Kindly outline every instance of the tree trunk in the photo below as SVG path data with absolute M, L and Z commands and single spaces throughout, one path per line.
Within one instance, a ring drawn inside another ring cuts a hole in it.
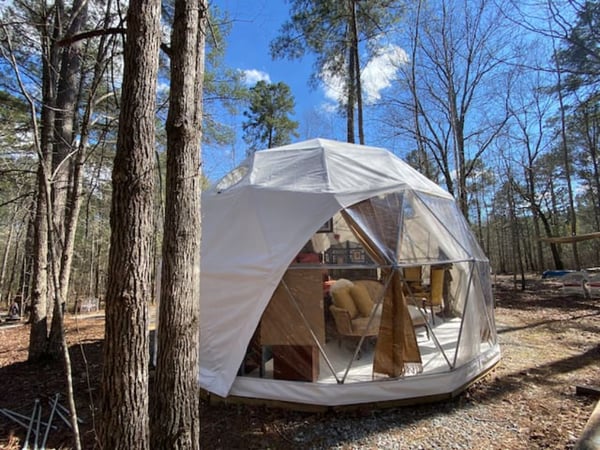
M 545 265 L 544 262 L 542 244 L 540 240 L 541 235 L 540 224 L 539 225 L 540 220 L 537 212 L 533 217 L 534 237 L 535 241 L 536 261 L 536 271 L 542 271 Z
M 347 127 L 347 143 L 355 143 L 354 120 L 355 92 L 355 76 L 354 61 L 355 55 L 352 48 L 349 48 L 348 53 L 348 70 L 346 86 L 347 92 L 346 117 Z
M 48 273 L 48 251 L 48 234 L 46 217 L 47 211 L 47 206 L 46 197 L 43 192 L 45 184 L 43 178 L 45 175 L 42 165 L 45 161 L 40 161 L 37 175 L 38 179 L 37 205 L 36 212 L 34 230 L 34 241 L 32 293 L 30 307 L 30 340 L 28 352 L 28 361 L 36 361 L 46 354 L 47 342 Z
M 17 202 L 13 206 L 13 211 L 11 215 L 9 228 L 8 235 L 5 240 L 4 245 L 4 249 L 2 257 L 2 261 L 0 265 L 0 306 L 2 303 L 2 301 L 5 296 L 5 289 L 6 291 L 6 306 L 8 307 L 10 303 L 10 299 L 7 292 L 11 289 L 6 289 L 5 282 L 6 269 L 8 262 L 10 250 L 12 243 L 13 236 L 15 224 L 15 220 L 17 211 Z
M 415 143 L 417 148 L 419 163 L 419 171 L 428 178 L 437 182 L 437 181 L 430 163 L 426 145 L 425 146 L 426 138 L 424 132 L 421 127 L 421 117 L 423 112 L 418 94 L 416 66 L 417 62 L 417 53 L 420 37 L 420 27 L 422 0 L 418 0 L 414 28 L 414 34 L 411 38 L 410 76 L 408 75 L 408 83 L 412 104 L 411 110 L 413 121 Z M 449 168 L 441 168 L 445 173 L 449 172 Z M 450 184 L 449 189 L 452 193 L 452 185 Z
M 20 244 L 21 246 L 20 232 L 17 237 L 10 271 L 10 275 L 6 283 L 7 295 L 7 301 L 9 301 L 15 297 L 13 293 L 13 288 L 14 284 L 15 276 L 22 266 L 22 260 Z M 20 314 L 22 317 L 23 311 L 22 303 L 23 299 L 21 296 L 20 301 Z
M 457 175 L 458 203 L 460 208 L 467 221 L 470 222 L 469 217 L 467 178 L 467 174 L 465 150 L 464 129 L 464 122 L 456 116 L 451 121 L 453 125 L 453 132 L 456 158 L 457 170 L 456 177 Z M 451 97 L 455 103 L 456 100 L 456 94 L 452 91 Z M 451 109 L 454 116 L 456 113 L 456 109 L 453 105 Z
M 497 271 L 501 273 L 506 273 L 507 269 L 506 265 L 505 250 L 504 246 L 505 240 L 502 231 L 502 227 L 496 224 L 495 229 L 495 236 L 496 244 L 498 252 L 498 260 L 499 262 Z
M 354 55 L 354 71 L 356 96 L 357 110 L 357 121 L 359 141 L 360 145 L 365 145 L 363 107 L 361 73 L 361 68 L 359 52 L 359 41 L 357 20 L 356 13 L 356 0 L 350 0 L 351 22 L 351 50 Z
M 600 229 L 600 178 L 599 157 L 598 153 L 600 150 L 599 146 L 600 132 L 600 117 L 597 104 L 591 105 L 587 102 L 585 103 L 583 117 L 583 124 L 585 140 L 585 151 L 589 156 L 590 165 L 589 174 L 590 194 L 591 206 L 593 209 L 594 225 L 596 230 Z M 597 259 L 600 250 L 600 246 L 594 245 L 596 252 Z
M 476 227 L 475 228 L 477 239 L 485 254 L 487 254 L 487 250 L 485 246 L 485 242 L 483 232 L 482 209 L 480 198 L 480 192 L 475 192 L 474 198 L 475 202 L 475 206 L 477 219 Z
M 63 190 L 66 195 L 62 199 L 60 211 L 56 211 L 56 217 L 62 219 L 62 232 L 60 236 L 62 240 L 60 256 L 60 278 L 61 298 L 67 299 L 75 232 L 79 213 L 81 187 L 80 183 L 84 149 L 87 143 L 87 133 L 81 133 L 79 140 L 80 142 L 74 161 L 72 157 L 75 149 L 73 145 L 75 134 L 75 118 L 77 114 L 78 98 L 81 91 L 81 81 L 82 51 L 83 41 L 76 41 L 63 50 L 61 66 L 61 77 L 57 94 L 57 105 L 58 113 L 56 119 L 57 146 L 58 164 L 63 163 L 70 157 L 68 166 L 66 184 Z M 75 0 L 73 7 L 74 14 L 69 28 L 65 37 L 68 38 L 80 32 L 87 21 L 87 12 L 88 2 L 84 0 Z M 88 103 L 86 110 L 88 114 L 91 107 Z M 91 93 L 89 102 L 94 101 Z
M 149 448 L 148 399 L 148 301 L 152 295 L 152 255 L 153 227 L 155 104 L 160 38 L 160 0 L 130 0 L 127 18 L 127 29 L 124 53 L 124 71 L 117 146 L 112 178 L 113 188 L 111 210 L 111 241 L 106 299 L 106 315 L 103 375 L 102 379 L 99 442 L 102 449 L 133 449 L 144 450 Z
M 53 227 L 58 236 L 56 254 L 60 255 L 63 250 L 62 244 L 65 222 L 64 218 L 68 192 L 71 190 L 70 181 L 71 164 L 70 155 L 73 150 L 75 115 L 80 74 L 81 70 L 81 57 L 80 50 L 83 45 L 83 41 L 78 41 L 61 49 L 60 68 L 60 74 L 57 87 L 54 132 L 53 156 L 52 161 L 53 177 L 52 192 L 53 196 L 54 222 Z M 79 32 L 84 25 L 87 14 L 87 3 L 80 0 L 75 0 L 73 6 L 74 16 L 64 37 L 69 38 Z M 55 263 L 58 268 L 57 272 L 60 272 L 61 257 Z M 61 17 L 64 22 L 69 17 Z
M 74 443 L 75 450 L 81 450 L 81 444 L 76 409 L 74 399 L 74 394 L 69 350 L 64 328 L 64 322 L 62 306 L 62 298 L 60 294 L 60 289 L 59 274 L 56 270 L 56 266 L 51 264 L 51 280 L 53 304 L 54 312 L 52 318 L 52 327 L 55 331 L 58 351 L 62 353 L 67 386 L 67 398 L 69 406 L 70 416 L 70 425 L 73 433 Z M 46 200 L 48 214 L 46 214 L 47 227 L 50 231 L 52 227 L 53 214 L 52 193 L 52 189 L 49 177 L 44 177 L 45 184 L 44 193 Z M 55 258 L 55 253 L 51 250 L 56 248 L 56 244 L 54 241 L 55 235 L 52 231 L 47 234 L 51 260 Z M 53 357 L 58 356 L 50 352 L 46 353 Z
M 46 355 L 48 332 L 48 323 L 52 315 L 52 302 L 48 302 L 48 233 L 50 232 L 46 215 L 49 214 L 47 196 L 45 191 L 51 171 L 52 145 L 52 133 L 54 121 L 55 84 L 56 80 L 55 68 L 57 67 L 58 55 L 55 43 L 59 34 L 58 21 L 56 15 L 50 31 L 45 23 L 41 25 L 42 42 L 44 46 L 42 52 L 42 82 L 43 102 L 41 114 L 41 129 L 37 181 L 37 199 L 34 236 L 33 276 L 30 319 L 31 327 L 28 360 L 33 361 Z
M 27 302 L 30 301 L 32 276 L 33 270 L 34 237 L 35 229 L 35 208 L 37 204 L 37 198 L 32 202 L 31 211 L 33 211 L 29 214 L 23 256 L 22 265 L 19 276 L 18 288 L 21 298 L 21 313 L 25 313 L 23 302 Z
M 64 238 L 59 277 L 61 297 L 66 303 L 68 297 L 71 271 L 75 241 L 75 236 L 77 229 L 78 220 L 81 204 L 81 173 L 83 165 L 83 159 L 85 144 L 87 141 L 87 137 L 81 136 L 82 141 L 73 165 L 73 172 L 71 184 L 71 190 L 67 198 L 64 231 Z
M 512 246 L 517 255 L 513 255 L 513 268 L 516 280 L 517 270 L 520 275 L 521 285 L 521 289 L 525 290 L 526 286 L 522 250 L 520 239 L 521 235 L 519 228 L 518 219 L 516 213 L 515 201 L 512 186 L 513 182 L 511 174 L 508 174 L 509 180 L 508 201 Z
M 151 440 L 153 448 L 199 449 L 199 397 L 198 387 L 200 234 L 201 230 L 200 212 L 201 164 L 199 145 L 201 136 L 202 96 L 204 69 L 204 42 L 207 7 L 206 1 L 176 0 L 172 38 L 170 106 L 167 121 L 167 168 L 165 214 L 161 279 L 161 292 L 157 352 L 157 362 L 151 418 Z
M 77 41 L 62 49 L 60 75 L 57 89 L 54 134 L 53 171 L 54 175 L 52 187 L 53 201 L 53 233 L 55 233 L 55 245 L 53 249 L 53 264 L 59 284 L 58 289 L 61 304 L 55 307 L 54 312 L 56 316 L 56 309 L 68 304 L 68 290 L 74 244 L 74 235 L 76 230 L 79 208 L 80 176 L 80 165 L 82 160 L 81 149 L 77 157 L 78 161 L 74 164 L 72 159 L 75 123 L 81 74 L 81 49 L 84 41 Z M 87 19 L 87 1 L 76 0 L 73 5 L 73 16 L 65 37 L 68 38 L 80 32 Z M 48 352 L 52 355 L 59 355 L 61 351 L 63 324 L 59 322 L 61 314 L 52 320 L 48 343 Z M 84 140 L 83 135 L 79 140 Z
M 571 235 L 575 236 L 577 233 L 577 220 L 574 201 L 574 196 L 571 173 L 571 155 L 567 144 L 566 115 L 565 107 L 563 99 L 562 86 L 562 72 L 557 57 L 555 56 L 556 67 L 557 71 L 557 90 L 559 102 L 561 122 L 561 147 L 562 151 L 569 203 L 569 218 Z M 572 242 L 572 248 L 575 265 L 577 270 L 581 270 L 581 264 L 578 251 L 577 242 Z

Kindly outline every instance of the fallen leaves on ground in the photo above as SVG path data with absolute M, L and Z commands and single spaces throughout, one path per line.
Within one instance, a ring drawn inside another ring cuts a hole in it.
M 524 291 L 508 277 L 497 277 L 495 289 L 497 328 L 502 350 L 502 360 L 494 370 L 454 399 L 440 403 L 381 409 L 373 409 L 367 406 L 352 410 L 332 410 L 314 413 L 256 406 L 201 402 L 201 448 L 249 448 L 397 448 L 564 449 L 573 448 L 596 402 L 593 397 L 576 395 L 576 386 L 600 386 L 600 300 L 576 295 L 563 296 L 556 283 L 530 278 Z M 0 407 L 30 417 L 36 397 L 42 401 L 45 415 L 51 410 L 48 401 L 61 392 L 61 403 L 66 405 L 63 369 L 60 361 L 26 362 L 30 328 L 26 324 L 4 325 L 0 327 Z M 94 414 L 98 409 L 102 364 L 103 316 L 99 315 L 68 316 L 65 322 L 73 368 L 73 379 L 79 415 L 83 421 L 80 429 L 85 449 L 95 447 Z M 0 449 L 17 449 L 22 445 L 26 430 L 0 414 Z M 56 428 L 49 433 L 48 448 L 71 448 L 71 434 L 64 422 L 55 419 Z

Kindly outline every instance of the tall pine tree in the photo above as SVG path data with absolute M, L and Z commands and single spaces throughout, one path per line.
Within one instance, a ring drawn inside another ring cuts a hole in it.
M 268 84 L 264 81 L 259 81 L 250 91 L 250 105 L 248 110 L 244 111 L 244 115 L 248 120 L 243 123 L 244 139 L 249 146 L 249 153 L 253 152 L 262 148 L 270 148 L 290 143 L 292 136 L 297 137 L 298 123 L 290 119 L 289 115 L 294 113 L 294 101 L 289 88 L 285 83 Z

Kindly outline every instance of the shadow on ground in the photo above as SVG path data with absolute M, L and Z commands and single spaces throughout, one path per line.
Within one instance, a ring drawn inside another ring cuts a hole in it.
M 0 400 L 0 408 L 23 415 L 20 420 L 28 426 L 36 399 L 40 400 L 42 421 L 47 421 L 51 411 L 51 402 L 59 392 L 59 404 L 68 407 L 65 395 L 67 391 L 62 361 L 48 360 L 33 363 L 27 361 L 17 362 L 0 368 L 0 378 L 2 382 L 3 394 Z M 74 345 L 70 347 L 73 380 L 78 416 L 84 422 L 79 425 L 83 448 L 90 449 L 94 447 L 93 418 L 91 404 L 97 401 L 95 397 L 101 376 L 102 341 L 97 341 Z M 59 415 L 55 414 L 52 423 L 56 427 L 49 430 L 47 448 L 70 448 L 72 444 L 72 434 L 68 425 Z M 27 433 L 27 429 L 2 415 L 0 419 L 0 448 L 11 448 L 9 444 L 16 436 L 22 445 L 13 448 L 21 448 Z M 41 444 L 46 427 L 42 425 L 37 442 Z M 30 447 L 33 448 L 34 436 L 30 437 Z

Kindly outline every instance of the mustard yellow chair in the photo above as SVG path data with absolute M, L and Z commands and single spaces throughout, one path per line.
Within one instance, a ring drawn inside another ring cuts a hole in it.
M 419 295 L 426 291 L 425 290 L 422 283 L 422 266 L 409 266 L 403 268 L 403 275 L 405 286 L 404 292 L 408 295 Z
M 432 323 L 435 323 L 435 314 L 434 309 L 439 311 L 443 308 L 444 302 L 444 281 L 446 269 L 437 267 L 431 267 L 430 276 L 430 288 L 423 296 L 423 307 L 425 308 L 429 307 L 432 317 Z

